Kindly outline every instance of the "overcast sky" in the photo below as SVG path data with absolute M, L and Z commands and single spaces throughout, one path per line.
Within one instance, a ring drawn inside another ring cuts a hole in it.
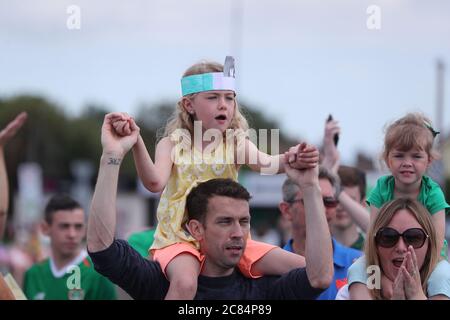
M 237 60 L 238 96 L 241 101 L 257 106 L 268 116 L 278 121 L 282 132 L 318 143 L 322 140 L 324 120 L 330 112 L 342 125 L 340 145 L 343 161 L 352 165 L 356 151 L 361 150 L 375 154 L 381 150 L 384 124 L 410 111 L 423 111 L 435 121 L 436 59 L 440 58 L 450 65 L 450 1 L 392 0 L 380 1 L 350 0 L 346 1 L 254 0 L 134 0 L 128 1 L 98 0 L 0 0 L 0 94 L 3 98 L 22 93 L 41 94 L 62 106 L 71 114 L 77 115 L 87 103 L 96 103 L 134 114 L 139 103 L 178 99 L 180 94 L 179 79 L 186 68 L 203 58 L 223 62 L 225 55 L 234 54 Z M 69 30 L 66 26 L 68 5 L 78 5 L 81 15 L 81 30 Z M 380 8 L 381 30 L 370 30 L 366 21 L 372 16 L 365 11 L 371 4 Z M 450 79 L 446 76 L 445 125 L 450 128 Z

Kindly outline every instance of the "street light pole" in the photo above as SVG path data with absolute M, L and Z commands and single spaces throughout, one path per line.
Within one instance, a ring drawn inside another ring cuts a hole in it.
M 243 10 L 244 0 L 231 0 L 231 7 L 230 14 L 231 12 L 230 21 L 231 30 L 230 35 L 230 54 L 236 58 L 236 69 L 238 74 L 236 77 L 236 89 L 239 93 L 240 85 L 242 78 L 242 56 L 243 34 Z
M 440 58 L 436 62 L 436 121 L 437 131 L 442 132 L 438 137 L 438 145 L 440 149 L 444 141 L 446 132 L 444 132 L 444 107 L 444 77 L 445 67 L 444 63 Z

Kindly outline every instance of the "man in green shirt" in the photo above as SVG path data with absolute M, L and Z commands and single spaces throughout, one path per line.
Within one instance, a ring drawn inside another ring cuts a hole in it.
M 45 220 L 42 226 L 43 233 L 50 237 L 51 249 L 51 257 L 34 265 L 26 272 L 24 282 L 24 292 L 28 299 L 53 300 L 105 300 L 116 299 L 116 293 L 113 284 L 96 272 L 90 259 L 81 244 L 86 232 L 84 211 L 78 203 L 67 195 L 55 195 L 48 203 L 45 210 Z
M 140 253 L 142 257 L 146 258 L 149 256 L 149 252 L 148 252 L 153 242 L 154 238 L 155 229 L 151 228 L 153 229 L 148 229 L 146 230 L 133 233 L 128 237 L 128 242 L 134 249 Z

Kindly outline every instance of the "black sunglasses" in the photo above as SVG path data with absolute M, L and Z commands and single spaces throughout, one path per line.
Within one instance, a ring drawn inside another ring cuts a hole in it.
M 387 227 L 379 229 L 375 236 L 375 240 L 378 245 L 385 248 L 391 248 L 395 246 L 399 240 L 400 237 L 402 237 L 405 244 L 410 245 L 414 248 L 417 249 L 422 247 L 429 236 L 422 229 L 418 228 L 411 228 L 406 230 L 400 234 L 397 230 Z
M 324 206 L 328 208 L 336 208 L 339 203 L 340 202 L 336 199 L 332 197 L 324 197 L 322 198 L 323 200 Z M 303 204 L 304 204 L 303 199 L 294 199 L 296 200 L 286 201 L 287 202 L 292 204 L 296 202 L 300 202 Z

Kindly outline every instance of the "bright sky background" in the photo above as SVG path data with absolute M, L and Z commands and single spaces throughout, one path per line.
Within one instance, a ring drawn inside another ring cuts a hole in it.
M 87 103 L 96 103 L 133 114 L 139 104 L 178 99 L 180 94 L 179 79 L 186 68 L 203 58 L 222 62 L 228 53 L 236 56 L 239 81 L 239 99 L 258 107 L 281 124 L 281 131 L 318 144 L 322 138 L 324 121 L 329 113 L 339 120 L 342 128 L 340 147 L 343 163 L 352 164 L 356 151 L 361 150 L 375 154 L 380 151 L 384 125 L 408 111 L 423 111 L 435 121 L 436 58 L 450 64 L 450 0 L 388 0 L 382 1 L 348 0 L 344 1 L 256 0 L 137 0 L 125 1 L 103 0 L 0 0 L 0 98 L 22 93 L 33 93 L 43 95 L 62 106 L 72 115 L 77 115 Z M 65 11 L 72 4 L 81 8 L 81 30 L 69 30 L 66 25 L 69 14 Z M 369 30 L 366 25 L 370 15 L 365 12 L 370 5 L 377 5 L 381 11 L 381 30 Z M 445 126 L 450 127 L 450 79 L 446 76 Z M 242 14 L 242 25 L 237 22 L 238 12 Z

